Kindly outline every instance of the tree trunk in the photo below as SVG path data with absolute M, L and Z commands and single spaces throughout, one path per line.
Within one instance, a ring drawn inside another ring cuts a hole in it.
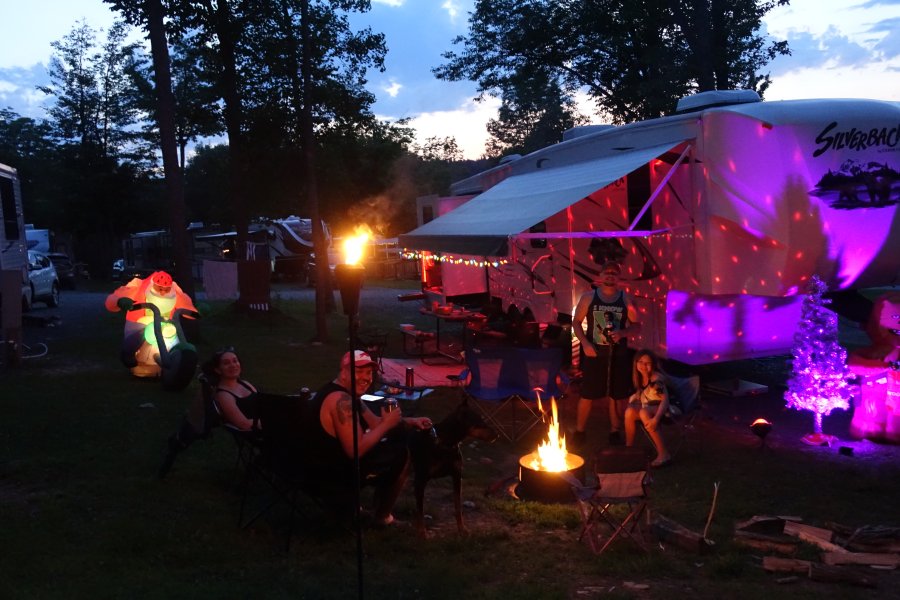
M 245 260 L 247 256 L 249 217 L 247 202 L 247 196 L 245 148 L 242 130 L 243 110 L 237 71 L 236 46 L 233 18 L 228 0 L 218 0 L 215 7 L 207 0 L 205 4 L 219 42 L 219 57 L 222 69 L 221 80 L 223 90 L 224 114 L 229 146 L 229 168 L 231 204 L 237 236 L 237 260 Z M 252 297 L 252 290 L 247 288 L 251 281 L 239 279 L 240 302 L 246 303 L 248 298 Z
M 334 305 L 327 245 L 321 221 L 321 214 L 317 192 L 317 185 L 315 171 L 314 142 L 312 116 L 311 71 L 311 56 L 308 0 L 304 0 L 302 7 L 302 55 L 303 103 L 302 116 L 303 144 L 307 195 L 311 221 L 316 262 L 316 315 L 315 319 L 316 329 L 314 340 L 323 343 L 328 341 L 327 315 L 329 304 Z
M 158 122 L 169 209 L 170 225 L 175 266 L 175 279 L 188 295 L 194 297 L 194 287 L 191 258 L 185 221 L 183 174 L 179 164 L 175 125 L 175 101 L 172 91 L 169 54 L 164 26 L 164 11 L 161 0 L 146 0 L 148 27 L 154 69 L 158 108 Z

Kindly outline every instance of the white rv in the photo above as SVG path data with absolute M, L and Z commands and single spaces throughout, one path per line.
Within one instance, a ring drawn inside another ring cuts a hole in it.
M 704 92 L 681 100 L 676 115 L 626 125 L 573 130 L 567 140 L 453 184 L 452 192 L 459 196 L 478 194 L 462 205 L 400 237 L 401 247 L 422 257 L 424 274 L 433 264 L 451 264 L 468 269 L 470 280 L 508 311 L 515 310 L 543 323 L 568 323 L 577 298 L 588 289 L 605 259 L 623 262 L 625 289 L 634 297 L 643 325 L 642 336 L 630 343 L 693 365 L 789 352 L 799 312 L 799 300 L 811 275 L 817 274 L 834 290 L 900 284 L 900 102 L 832 99 L 762 102 L 753 91 Z
M 26 266 L 27 262 L 26 241 L 21 194 L 17 172 L 14 168 L 0 164 L 0 219 L 2 223 L 0 230 L 0 310 L 2 310 L 2 338 L 12 340 L 17 334 L 13 331 L 21 328 L 21 310 L 27 276 Z M 12 302 L 7 302 L 5 298 L 12 298 Z

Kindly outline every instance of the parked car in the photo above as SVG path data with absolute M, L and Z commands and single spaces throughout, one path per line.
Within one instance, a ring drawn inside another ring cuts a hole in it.
M 67 254 L 52 252 L 45 255 L 49 258 L 56 270 L 61 287 L 65 289 L 74 289 L 76 286 L 77 273 L 76 266 L 71 260 Z
M 57 272 L 53 264 L 47 256 L 37 251 L 29 250 L 27 267 L 28 283 L 23 290 L 23 310 L 28 311 L 36 301 L 45 302 L 49 307 L 55 307 L 59 305 L 60 294 L 59 292 L 60 286 Z

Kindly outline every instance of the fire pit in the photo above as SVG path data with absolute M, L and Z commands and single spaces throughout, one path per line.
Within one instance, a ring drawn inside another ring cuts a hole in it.
M 520 499 L 551 503 L 571 502 L 574 498 L 571 489 L 571 484 L 561 474 L 568 474 L 584 482 L 584 459 L 580 456 L 568 453 L 564 437 L 559 437 L 559 426 L 555 399 L 551 399 L 551 418 L 548 429 L 547 439 L 541 443 L 535 451 L 519 458 L 519 483 L 516 489 L 516 494 Z M 538 408 L 544 413 L 538 396 Z

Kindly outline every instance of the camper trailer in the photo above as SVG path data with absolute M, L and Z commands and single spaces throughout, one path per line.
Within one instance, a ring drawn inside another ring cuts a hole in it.
M 562 142 L 455 183 L 450 190 L 457 196 L 474 196 L 460 206 L 400 237 L 400 246 L 423 261 L 422 273 L 440 263 L 468 269 L 468 278 L 505 311 L 513 311 L 541 323 L 568 323 L 580 294 L 589 289 L 605 260 L 623 264 L 623 284 L 641 314 L 642 332 L 630 345 L 651 348 L 663 356 L 693 365 L 786 353 L 791 348 L 804 288 L 815 273 L 834 291 L 900 284 L 900 103 L 873 100 L 831 99 L 762 102 L 754 91 L 706 92 L 683 99 L 672 116 L 625 125 L 573 130 Z
M 25 299 L 27 275 L 26 267 L 27 263 L 26 238 L 21 195 L 17 172 L 14 168 L 0 164 L 0 219 L 2 223 L 0 230 L 0 326 L 0 339 L 10 343 L 6 344 L 10 360 L 13 364 L 18 361 L 18 343 L 21 339 L 22 304 Z

